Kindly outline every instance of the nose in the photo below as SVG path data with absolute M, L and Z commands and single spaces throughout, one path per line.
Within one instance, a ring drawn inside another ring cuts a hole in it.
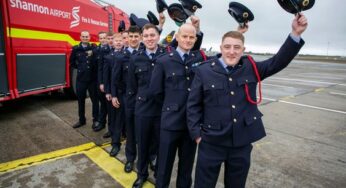
M 230 53 L 233 54 L 235 53 L 234 47 L 232 45 L 230 48 Z

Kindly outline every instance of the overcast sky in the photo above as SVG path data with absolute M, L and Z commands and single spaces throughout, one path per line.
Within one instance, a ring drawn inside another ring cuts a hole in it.
M 337 55 L 346 56 L 346 21 L 345 0 L 316 0 L 313 8 L 304 12 L 309 21 L 309 27 L 302 36 L 306 43 L 300 54 Z M 294 16 L 283 10 L 277 2 L 277 0 L 237 0 L 241 3 L 247 6 L 255 15 L 255 19 L 251 22 L 249 31 L 245 34 L 246 40 L 245 44 L 247 51 L 260 52 L 276 52 L 291 30 L 291 23 Z M 208 49 L 212 46 L 214 50 L 219 50 L 222 35 L 226 32 L 237 28 L 237 23 L 228 12 L 228 4 L 232 1 L 218 0 L 197 0 L 202 4 L 203 8 L 198 10 L 196 14 L 201 20 L 201 29 L 204 33 L 203 47 Z M 150 10 L 157 15 L 155 0 L 106 0 L 129 14 L 134 13 L 139 17 L 146 18 L 146 14 Z M 169 17 L 167 12 L 165 12 L 166 18 L 166 22 L 162 36 L 166 36 L 171 31 L 178 28 Z M 178 0 L 166 0 L 167 5 L 178 2 Z

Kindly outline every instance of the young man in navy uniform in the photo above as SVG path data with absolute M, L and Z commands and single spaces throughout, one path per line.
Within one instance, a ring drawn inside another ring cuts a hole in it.
M 257 106 L 256 91 L 256 87 L 258 82 L 280 71 L 286 67 L 298 53 L 304 42 L 300 37 L 307 27 L 307 21 L 304 15 L 300 14 L 293 19 L 292 27 L 292 31 L 276 55 L 270 59 L 260 62 L 255 62 L 249 57 L 243 57 L 244 48 L 244 38 L 242 34 L 238 32 L 232 31 L 225 34 L 222 39 L 221 50 L 221 57 L 209 61 L 202 64 L 196 69 L 195 76 L 188 99 L 187 110 L 188 124 L 191 137 L 199 146 L 196 171 L 195 183 L 195 187 L 200 188 L 208 188 L 215 187 L 222 162 L 225 164 L 225 172 L 224 181 L 225 187 L 240 188 L 245 186 L 246 180 L 250 165 L 250 156 L 252 148 L 252 143 L 264 137 L 265 133 L 264 127 L 261 119 L 262 115 Z
M 114 65 L 112 72 L 111 88 L 112 96 L 112 103 L 115 108 L 117 108 L 117 117 L 124 118 L 126 130 L 126 144 L 125 148 L 126 162 L 124 169 L 125 172 L 130 173 L 133 169 L 134 162 L 136 158 L 137 153 L 135 132 L 134 117 L 134 106 L 135 100 L 129 101 L 126 99 L 132 94 L 127 92 L 126 91 L 127 83 L 128 79 L 129 61 L 131 57 L 135 55 L 138 51 L 141 40 L 141 29 L 137 26 L 131 26 L 126 33 L 128 33 L 128 47 L 124 48 L 119 55 Z
M 138 149 L 137 178 L 132 187 L 142 187 L 148 176 L 148 164 L 154 160 L 149 158 L 153 153 L 157 153 L 158 146 L 160 119 L 161 111 L 159 106 L 150 95 L 149 90 L 149 86 L 152 72 L 156 64 L 157 57 L 165 53 L 165 49 L 159 46 L 158 43 L 160 37 L 158 28 L 154 25 L 150 24 L 146 24 L 142 29 L 142 39 L 144 44 L 144 48 L 139 50 L 136 54 L 131 57 L 129 66 L 127 91 L 130 95 L 128 101 L 135 99 L 135 122 L 138 145 Z
M 156 183 L 157 188 L 169 187 L 172 171 L 177 149 L 179 158 L 177 181 L 177 187 L 191 187 L 192 181 L 191 175 L 195 156 L 196 143 L 190 139 L 186 121 L 186 103 L 188 95 L 190 91 L 190 85 L 193 79 L 195 66 L 201 62 L 206 60 L 206 56 L 200 51 L 191 51 L 194 46 L 197 39 L 196 35 L 199 29 L 199 21 L 182 25 L 179 29 L 176 35 L 176 39 L 178 46 L 175 51 L 174 48 L 168 53 L 158 58 L 157 63 L 152 76 L 150 89 L 154 97 L 162 110 L 160 136 L 160 143 L 158 161 L 158 169 Z
M 121 33 L 116 33 L 112 35 L 112 43 L 113 47 L 111 51 L 108 55 L 104 57 L 104 76 L 105 92 L 108 106 L 109 114 L 110 125 L 109 129 L 111 134 L 111 142 L 112 148 L 109 155 L 114 157 L 119 153 L 121 144 L 120 141 L 122 122 L 118 122 L 120 121 L 116 119 L 116 108 L 112 105 L 111 84 L 112 75 L 112 70 L 116 63 L 121 53 L 121 51 L 123 47 L 122 41 L 122 37 Z
M 78 105 L 79 121 L 73 125 L 73 128 L 78 128 L 86 124 L 85 111 L 85 105 L 86 93 L 88 90 L 92 103 L 92 109 L 93 123 L 92 127 L 95 127 L 96 124 L 98 124 L 98 118 L 99 108 L 97 96 L 97 88 L 96 77 L 97 73 L 96 71 L 96 67 L 92 58 L 93 55 L 92 50 L 95 48 L 89 43 L 90 39 L 90 35 L 88 31 L 82 31 L 80 37 L 81 41 L 80 44 L 73 47 L 70 58 L 70 64 L 72 68 L 77 69 L 77 76 L 76 89 L 78 101 Z
M 93 51 L 93 55 L 94 59 L 97 69 L 97 84 L 98 88 L 97 89 L 98 97 L 100 105 L 99 120 L 99 124 L 98 124 L 93 127 L 92 127 L 95 132 L 97 132 L 101 130 L 105 127 L 107 114 L 107 105 L 105 95 L 104 85 L 103 76 L 103 58 L 109 53 L 111 48 L 108 44 L 107 37 L 106 39 L 107 33 L 105 32 L 100 32 L 98 33 L 99 43 L 100 43 Z

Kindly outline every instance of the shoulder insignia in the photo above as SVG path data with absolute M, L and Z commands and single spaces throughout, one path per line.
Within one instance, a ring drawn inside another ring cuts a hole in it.
M 195 67 L 196 67 L 202 64 L 202 62 L 196 62 L 198 63 L 194 63 L 190 66 Z
M 170 57 L 174 57 L 172 56 L 175 54 L 171 53 L 169 55 Z

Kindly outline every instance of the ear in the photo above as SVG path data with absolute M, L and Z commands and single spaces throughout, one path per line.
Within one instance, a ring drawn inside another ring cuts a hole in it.
M 222 45 L 218 46 L 220 47 L 220 53 L 222 50 Z

